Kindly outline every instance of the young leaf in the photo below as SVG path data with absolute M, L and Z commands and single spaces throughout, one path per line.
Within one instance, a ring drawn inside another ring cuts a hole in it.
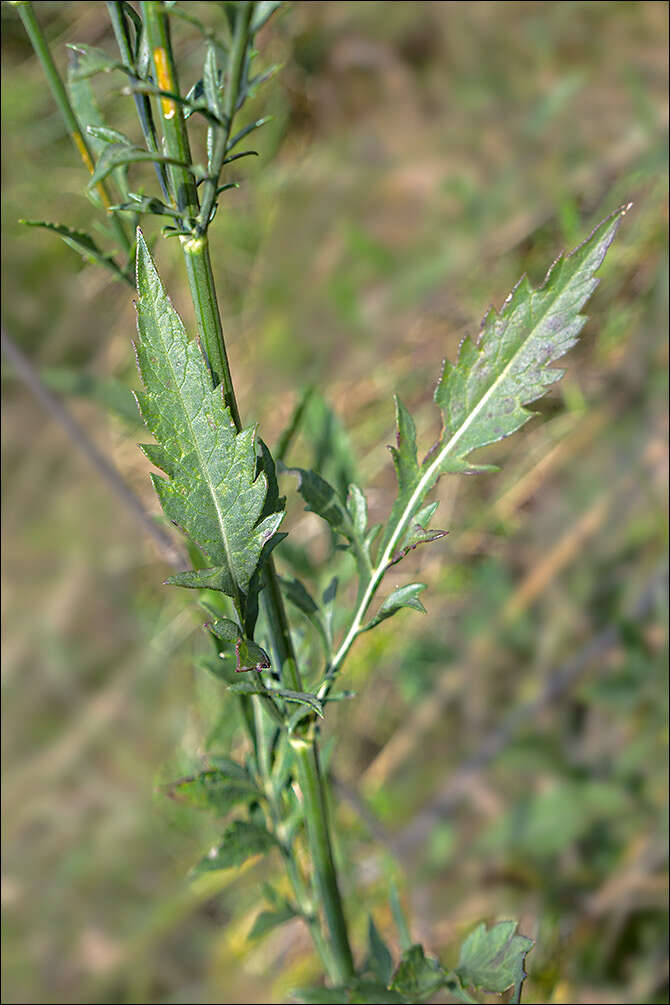
M 192 777 L 181 779 L 168 785 L 165 790 L 171 798 L 182 801 L 196 808 L 213 811 L 220 815 L 227 813 L 232 807 L 242 802 L 251 802 L 262 797 L 262 793 L 256 787 L 244 769 L 236 764 L 237 771 L 214 769 L 203 771 Z
M 310 693 L 299 692 L 288 689 L 265 688 L 259 685 L 255 685 L 249 682 L 240 682 L 229 685 L 229 690 L 238 694 L 256 694 L 267 698 L 278 697 L 290 702 L 303 705 L 323 719 L 323 704 L 316 696 Z
M 263 937 L 276 928 L 300 915 L 290 904 L 286 903 L 284 906 L 274 911 L 263 911 L 256 918 L 248 937 L 251 941 Z
M 149 459 L 166 473 L 166 479 L 155 475 L 152 479 L 167 517 L 182 528 L 213 564 L 213 568 L 175 576 L 171 581 L 180 585 L 218 589 L 233 598 L 242 613 L 249 585 L 267 543 L 272 539 L 283 515 L 279 511 L 261 518 L 267 495 L 267 475 L 257 472 L 255 430 L 250 427 L 237 434 L 220 388 L 213 390 L 209 372 L 198 345 L 188 340 L 181 321 L 164 291 L 142 235 L 138 232 L 137 269 L 139 341 L 136 348 L 138 363 L 146 391 L 137 395 L 142 415 L 158 443 L 144 448 Z
M 498 993 L 502 993 L 510 987 L 514 988 L 513 1000 L 519 1002 L 521 989 L 526 974 L 524 966 L 526 956 L 534 944 L 532 939 L 516 934 L 517 923 L 513 921 L 500 922 L 488 929 L 483 922 L 466 938 L 461 948 L 456 974 L 464 985 L 477 989 Z
M 415 944 L 405 951 L 391 983 L 391 989 L 411 1001 L 422 1000 L 431 996 L 444 984 L 446 974 L 437 960 L 426 957 L 422 945 Z
M 209 853 L 199 861 L 193 869 L 191 874 L 195 876 L 208 872 L 237 867 L 249 858 L 259 854 L 264 854 L 276 846 L 276 840 L 264 827 L 251 821 L 236 820 L 227 827 L 219 845 L 211 848 Z
M 73 230 L 64 225 L 43 221 L 21 219 L 19 222 L 27 226 L 47 229 L 59 235 L 66 244 L 81 255 L 86 261 L 103 265 L 112 271 L 118 277 L 132 284 L 130 279 L 124 275 L 111 256 L 101 250 L 90 235 L 80 231 Z
M 415 583 L 396 588 L 383 602 L 376 616 L 362 630 L 367 631 L 393 615 L 403 607 L 411 608 L 426 614 L 426 610 L 418 595 L 426 588 L 426 584 Z
M 116 60 L 112 59 L 102 50 L 95 47 L 81 44 L 67 44 L 71 52 L 71 80 L 83 80 L 101 72 L 109 73 L 114 70 L 125 70 L 124 66 Z
M 373 973 L 382 983 L 384 987 L 388 987 L 393 973 L 393 960 L 390 952 L 385 942 L 381 936 L 371 914 L 368 921 L 368 934 L 369 954 L 368 963 Z
M 254 641 L 247 638 L 237 624 L 229 619 L 223 618 L 204 625 L 213 635 L 224 641 L 235 644 L 236 669 L 237 673 L 252 670 L 259 671 L 271 667 L 271 661 L 266 651 Z
M 108 143 L 103 149 L 88 184 L 89 189 L 93 188 L 117 168 L 133 163 L 144 162 L 154 163 L 173 164 L 194 171 L 190 164 L 168 156 L 155 153 L 135 146 L 122 143 Z

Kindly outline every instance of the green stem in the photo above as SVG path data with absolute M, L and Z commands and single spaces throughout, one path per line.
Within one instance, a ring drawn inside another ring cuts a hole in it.
M 226 77 L 226 85 L 224 91 L 224 104 L 225 128 L 217 130 L 211 161 L 209 176 L 203 184 L 203 199 L 198 221 L 198 232 L 204 234 L 209 224 L 216 197 L 219 178 L 227 152 L 234 117 L 236 113 L 244 62 L 251 39 L 251 19 L 253 11 L 253 3 L 244 1 L 237 3 L 234 33 Z
M 69 134 L 78 152 L 88 171 L 92 174 L 95 168 L 94 158 L 72 107 L 64 84 L 52 57 L 50 49 L 37 20 L 31 3 L 25 0 L 13 4 L 17 9 L 35 52 L 41 63 L 53 96 L 61 114 Z M 111 218 L 111 223 L 125 253 L 129 255 L 132 248 L 132 243 L 118 215 L 110 210 L 113 203 L 109 190 L 105 182 L 101 181 L 96 187 L 103 204 Z
M 123 4 L 117 0 L 108 0 L 107 6 L 115 37 L 123 64 L 134 83 L 140 82 L 140 78 L 137 73 L 137 68 L 126 17 L 123 10 Z M 158 145 L 150 98 L 146 94 L 134 93 L 134 99 L 137 113 L 148 150 L 156 154 L 160 153 Z M 169 199 L 165 164 L 156 162 L 155 169 L 164 199 Z
M 354 968 L 332 849 L 327 799 L 319 764 L 317 742 L 312 731 L 309 739 L 296 737 L 298 778 L 304 797 L 308 839 L 314 874 L 314 886 L 329 929 L 331 965 L 328 973 L 334 982 L 345 982 L 353 976 Z M 182 236 L 181 243 L 201 341 L 207 356 L 215 387 L 220 381 L 237 430 L 242 427 L 226 350 L 206 234 L 198 236 Z M 263 591 L 263 599 L 284 684 L 295 691 L 303 689 L 282 596 L 272 559 L 266 566 L 266 587 Z M 178 84 L 167 20 L 162 5 L 154 0 L 142 3 L 148 41 L 153 55 L 157 83 L 162 90 L 178 94 Z M 163 97 L 161 107 L 165 142 L 168 154 L 189 164 L 191 159 L 181 105 Z M 198 214 L 198 195 L 192 176 L 183 168 L 171 166 L 171 179 L 178 205 L 193 218 Z M 243 22 L 243 27 L 235 31 L 239 59 L 243 58 L 242 39 L 247 39 L 253 4 L 240 4 L 237 23 Z M 228 94 L 229 109 L 234 113 L 237 96 Z M 238 87 L 240 71 L 229 78 Z M 209 221 L 209 215 L 203 217 L 205 232 Z

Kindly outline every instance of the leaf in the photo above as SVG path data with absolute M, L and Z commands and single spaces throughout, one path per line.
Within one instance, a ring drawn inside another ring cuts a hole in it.
M 229 409 L 225 405 L 221 388 L 213 389 L 210 374 L 198 344 L 188 340 L 181 321 L 165 293 L 142 236 L 138 230 L 137 271 L 139 340 L 136 348 L 138 363 L 146 391 L 137 395 L 143 418 L 158 442 L 143 448 L 149 460 L 163 470 L 167 477 L 151 476 L 166 516 L 179 526 L 210 560 L 213 568 L 177 575 L 169 580 L 179 585 L 220 590 L 234 599 L 243 620 L 249 585 L 266 546 L 272 540 L 283 514 L 279 510 L 261 518 L 267 495 L 267 476 L 257 470 L 255 428 L 248 428 L 237 434 Z
M 514 1000 L 519 1001 L 522 984 L 526 976 L 524 967 L 525 957 L 534 944 L 532 939 L 516 934 L 517 922 L 505 921 L 488 928 L 483 922 L 467 937 L 462 946 L 456 973 L 464 985 L 491 992 L 501 993 L 514 986 Z
M 292 996 L 303 1002 L 313 1005 L 354 1005 L 393 1005 L 407 1001 L 401 995 L 381 985 L 366 980 L 358 980 L 347 986 L 340 986 L 332 988 L 316 988 L 296 989 L 291 992 Z
M 129 164 L 146 162 L 154 164 L 171 164 L 179 166 L 195 174 L 195 169 L 188 163 L 165 155 L 161 155 L 135 146 L 122 143 L 108 143 L 103 149 L 88 184 L 89 190 L 118 168 Z
M 379 528 L 376 526 L 367 531 L 367 505 L 362 491 L 355 485 L 350 486 L 346 504 L 337 491 L 323 478 L 314 471 L 294 468 L 290 471 L 299 475 L 298 488 L 306 503 L 306 510 L 316 513 L 329 524 L 333 532 L 342 536 L 347 540 L 356 563 L 359 581 L 359 594 L 363 591 L 370 580 L 372 571 L 371 546 Z
M 235 644 L 236 673 L 252 670 L 258 671 L 269 668 L 271 664 L 270 658 L 265 650 L 252 640 L 246 638 L 239 626 L 232 620 L 224 618 L 206 624 L 204 627 L 221 640 Z
M 237 682 L 229 686 L 229 690 L 238 694 L 256 694 L 268 698 L 278 697 L 292 703 L 297 703 L 305 706 L 323 719 L 323 704 L 316 696 L 310 693 L 299 692 L 288 689 L 267 688 L 260 685 L 255 685 L 249 682 Z
M 251 23 L 251 29 L 254 33 L 258 31 L 263 27 L 273 14 L 282 4 L 282 0 L 259 0 L 255 7 Z
M 362 630 L 367 631 L 393 615 L 402 608 L 408 607 L 426 614 L 426 610 L 418 595 L 427 587 L 423 583 L 413 583 L 395 589 L 383 602 L 377 614 Z
M 129 211 L 135 213 L 169 216 L 175 219 L 181 219 L 182 215 L 179 211 L 167 205 L 157 198 L 132 192 L 128 192 L 126 202 L 116 206 L 112 206 L 111 210 Z
M 389 892 L 389 898 L 391 909 L 399 936 L 400 947 L 404 952 L 408 950 L 412 944 L 408 923 L 403 909 L 400 900 L 397 888 L 395 882 L 391 881 Z
M 190 873 L 195 876 L 208 872 L 237 867 L 243 864 L 247 859 L 259 854 L 264 854 L 276 846 L 276 840 L 266 829 L 257 823 L 250 821 L 237 820 L 228 826 L 219 845 L 211 848 L 209 853 L 198 862 Z
M 300 915 L 290 904 L 286 903 L 284 907 L 274 911 L 263 911 L 256 918 L 248 937 L 251 940 L 262 938 L 274 929 Z
M 22 219 L 18 222 L 30 227 L 37 227 L 49 230 L 59 235 L 66 244 L 81 255 L 86 261 L 103 265 L 113 271 L 118 278 L 131 282 L 116 264 L 111 256 L 102 251 L 91 237 L 87 233 L 70 229 L 65 225 L 42 221 Z
M 391 989 L 412 1001 L 421 1000 L 434 994 L 444 983 L 446 975 L 439 962 L 433 958 L 426 957 L 422 945 L 415 944 L 405 951 L 391 983 Z
M 114 70 L 120 70 L 125 72 L 125 67 L 117 60 L 112 59 L 101 49 L 91 46 L 80 44 L 67 44 L 71 52 L 71 79 L 76 81 L 82 80 L 101 72 L 109 73 Z
M 382 983 L 384 987 L 388 987 L 393 973 L 393 960 L 387 945 L 381 936 L 371 914 L 368 921 L 369 966 L 374 974 Z
M 236 771 L 216 769 L 203 771 L 191 777 L 181 779 L 166 786 L 165 791 L 172 798 L 187 803 L 195 808 L 213 811 L 220 815 L 227 813 L 231 808 L 241 802 L 251 802 L 262 797 L 260 790 L 256 787 L 242 766 L 235 765 Z
M 130 426 L 138 428 L 142 425 L 141 418 L 134 395 L 127 385 L 121 381 L 110 377 L 102 377 L 89 373 L 66 367 L 49 367 L 40 369 L 41 380 L 52 390 L 63 395 L 88 399 L 102 406 L 106 411 L 119 417 Z
M 326 658 L 330 656 L 332 644 L 332 640 L 329 629 L 318 606 L 301 581 L 295 578 L 291 580 L 280 577 L 280 582 L 283 592 L 287 599 L 305 615 L 316 629 L 322 642 Z

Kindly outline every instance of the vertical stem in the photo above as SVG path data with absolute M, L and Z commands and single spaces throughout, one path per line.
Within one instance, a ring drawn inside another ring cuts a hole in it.
M 300 788 L 303 792 L 308 839 L 314 874 L 314 884 L 330 934 L 330 978 L 339 983 L 347 982 L 355 973 L 333 855 L 327 800 L 319 764 L 317 742 L 312 729 L 308 738 L 294 738 Z M 200 232 L 197 236 L 182 236 L 181 243 L 201 341 L 209 362 L 214 384 L 221 383 L 237 429 L 242 427 L 226 350 L 206 234 Z M 266 587 L 263 592 L 263 599 L 283 680 L 290 689 L 301 691 L 302 685 L 282 596 L 273 563 L 270 558 L 266 568 Z M 161 3 L 156 0 L 148 0 L 142 4 L 148 41 L 152 51 L 157 83 L 162 90 L 179 93 L 167 19 Z M 169 99 L 161 99 L 161 112 L 167 153 L 185 163 L 191 160 L 185 124 L 180 105 Z M 232 83 L 237 89 L 246 44 L 253 4 L 241 3 L 238 8 L 227 100 L 230 111 L 227 129 L 228 134 L 236 104 L 236 94 L 230 95 Z M 198 195 L 192 176 L 183 168 L 171 166 L 171 176 L 178 207 L 186 211 L 193 221 L 198 215 Z M 199 223 L 206 230 L 210 215 Z
M 37 20 L 31 3 L 26 0 L 22 0 L 13 4 L 17 9 L 35 52 L 41 63 L 53 96 L 62 116 L 69 134 L 87 170 L 92 174 L 95 167 L 90 147 L 81 132 L 80 126 L 69 99 L 66 89 L 52 57 L 51 52 Z M 102 180 L 96 187 L 103 204 L 111 217 L 112 225 L 125 253 L 130 254 L 132 244 L 118 215 L 110 210 L 112 200 L 106 183 Z

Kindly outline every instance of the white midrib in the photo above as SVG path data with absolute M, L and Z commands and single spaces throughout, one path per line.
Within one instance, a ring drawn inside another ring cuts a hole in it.
M 179 395 L 186 420 L 198 458 L 200 466 L 216 512 L 223 545 L 232 580 L 235 585 L 238 595 L 235 599 L 237 601 L 239 597 L 239 589 L 234 572 L 234 566 L 231 551 L 226 532 L 223 514 L 216 493 L 215 488 L 208 474 L 208 470 L 196 436 L 191 418 L 183 398 L 179 390 Z M 171 354 L 165 344 L 160 325 L 158 325 L 165 354 L 169 362 L 170 369 L 177 388 L 181 386 L 178 381 Z M 186 344 L 186 366 L 189 366 L 188 353 L 188 347 Z
M 368 607 L 392 557 L 399 540 L 416 505 L 428 489 L 432 479 L 437 475 L 441 466 L 485 408 L 509 373 L 519 354 L 534 337 L 541 322 L 550 309 L 556 305 L 565 293 L 574 276 L 570 276 L 561 292 L 549 301 L 537 318 L 527 336 L 493 383 L 458 429 L 445 444 L 421 477 L 401 516 L 395 529 L 381 556 L 358 606 L 349 629 L 331 663 L 328 679 L 321 685 L 318 694 L 320 698 L 327 694 L 332 684 L 332 677 L 338 671 L 361 628 Z

